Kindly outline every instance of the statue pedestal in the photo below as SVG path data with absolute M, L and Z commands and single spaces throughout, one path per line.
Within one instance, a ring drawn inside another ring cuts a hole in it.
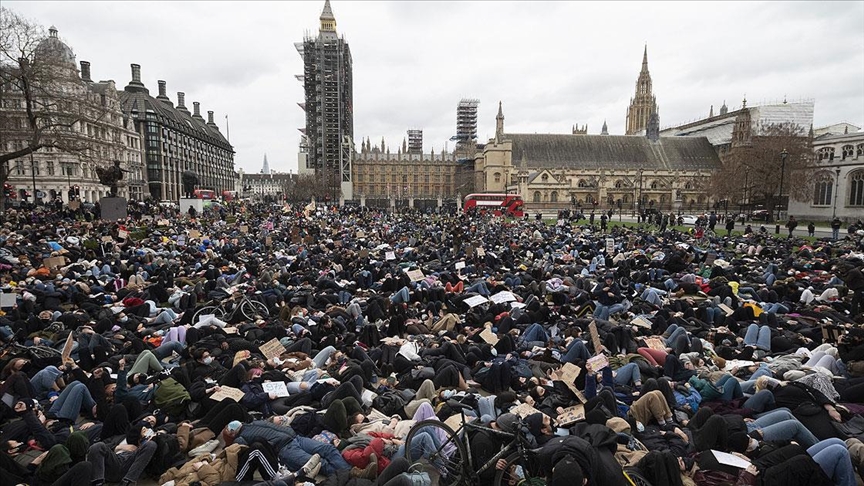
M 127 208 L 127 200 L 122 197 L 104 197 L 100 199 L 100 218 L 104 220 L 111 221 L 124 220 L 128 217 Z
M 179 208 L 182 215 L 188 215 L 189 209 L 190 207 L 194 207 L 199 217 L 202 213 L 204 208 L 204 202 L 202 199 L 192 198 L 179 198 Z

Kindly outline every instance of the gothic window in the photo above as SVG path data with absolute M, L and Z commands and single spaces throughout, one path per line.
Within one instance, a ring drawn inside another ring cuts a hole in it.
M 858 157 L 864 155 L 864 144 L 860 144 L 857 146 L 856 157 Z
M 614 187 L 617 189 L 619 189 L 623 187 L 623 182 L 620 180 L 616 180 L 614 184 Z
M 847 145 L 842 147 L 842 160 L 844 160 L 848 157 L 853 157 L 855 152 L 854 151 L 854 147 L 851 145 Z
M 501 173 L 497 172 L 495 172 L 494 175 L 494 182 L 496 183 L 500 183 L 501 181 Z
M 583 179 L 580 179 L 577 184 L 579 188 L 584 188 L 589 187 L 589 185 L 587 181 Z
M 408 177 L 407 175 L 403 175 L 402 177 L 402 181 L 403 183 L 407 183 L 408 181 Z
M 849 175 L 849 206 L 864 206 L 864 171 L 859 170 Z
M 658 188 L 658 182 L 656 181 L 652 181 L 650 184 L 650 189 L 655 190 Z
M 825 147 L 819 150 L 818 159 L 819 161 L 826 160 L 833 161 L 834 157 L 834 148 L 830 147 Z
M 831 204 L 832 193 L 834 185 L 834 178 L 830 174 L 822 173 L 817 176 L 814 188 L 813 206 L 827 206 Z
M 667 201 L 667 195 L 665 194 L 661 194 L 660 198 L 660 202 L 661 204 L 665 204 Z
M 684 187 L 686 191 L 687 190 L 691 190 L 692 188 L 692 183 L 688 181 L 689 182 L 686 182 Z
M 537 203 L 541 202 L 541 194 L 539 191 L 535 191 L 533 197 L 533 202 Z
M 623 197 L 624 204 L 625 203 L 630 203 L 630 196 L 626 194 Z
M 557 191 L 553 191 L 550 195 L 550 202 L 558 202 L 558 195 Z
M 548 181 L 548 174 L 544 174 L 546 173 L 542 174 L 541 179 L 544 183 Z

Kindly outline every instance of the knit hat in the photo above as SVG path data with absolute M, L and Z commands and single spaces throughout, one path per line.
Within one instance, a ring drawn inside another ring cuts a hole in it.
M 584 481 L 584 474 L 580 466 L 569 454 L 557 462 L 553 468 L 551 480 L 548 486 L 568 486 L 581 485 Z
M 525 420 L 529 431 L 534 437 L 538 437 L 542 434 L 541 430 L 543 425 L 543 414 L 538 412 L 527 416 Z
M 742 453 L 746 452 L 748 446 L 750 442 L 750 437 L 746 433 L 742 432 L 735 432 L 730 434 L 727 440 L 727 444 L 730 451 L 735 452 Z
M 498 427 L 502 430 L 506 432 L 515 433 L 516 429 L 516 425 L 518 417 L 512 413 L 504 413 L 499 416 L 496 420 Z

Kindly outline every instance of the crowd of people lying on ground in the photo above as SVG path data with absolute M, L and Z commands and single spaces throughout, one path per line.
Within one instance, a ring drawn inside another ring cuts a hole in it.
M 229 209 L 192 218 L 153 212 L 123 222 L 83 221 L 63 211 L 5 213 L 0 220 L 0 339 L 1 484 L 96 486 L 150 481 L 173 486 L 232 484 L 408 485 L 463 484 L 640 485 L 856 485 L 864 472 L 864 314 L 864 249 L 860 235 L 812 241 L 758 234 L 715 238 L 708 249 L 695 248 L 687 233 L 618 227 L 608 232 L 580 223 L 508 219 L 482 215 L 398 214 L 358 208 L 270 207 L 233 203 Z M 469 444 L 470 463 L 454 465 L 450 458 L 467 459 L 445 428 L 413 427 L 424 419 L 443 422 Z M 482 468 L 516 437 L 530 445 L 521 464 L 504 458 Z

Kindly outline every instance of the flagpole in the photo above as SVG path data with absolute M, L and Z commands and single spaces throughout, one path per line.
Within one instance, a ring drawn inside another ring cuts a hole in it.
M 228 116 L 226 113 L 225 117 L 226 123 L 226 137 L 228 142 L 230 143 L 230 130 L 228 122 Z

